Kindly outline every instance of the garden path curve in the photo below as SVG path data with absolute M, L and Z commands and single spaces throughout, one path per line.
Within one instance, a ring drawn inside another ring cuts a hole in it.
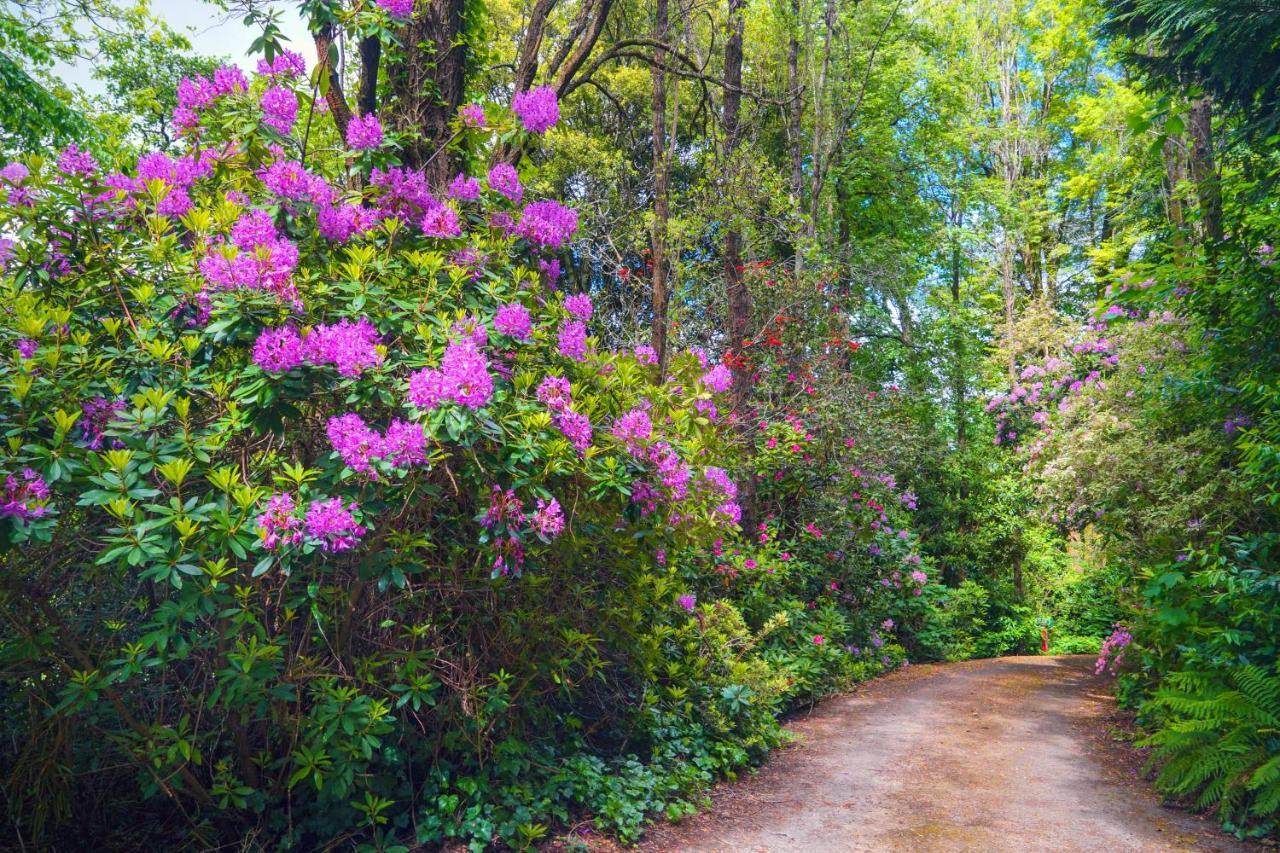
M 827 702 L 789 724 L 799 742 L 775 755 L 757 775 L 716 789 L 713 809 L 679 824 L 654 827 L 640 846 L 646 851 L 1045 851 L 1242 851 L 1250 848 L 1216 832 L 1212 821 L 1164 806 L 1139 775 L 1136 751 L 1108 737 L 1116 721 L 1107 678 L 1094 676 L 1090 657 L 1016 657 L 911 667 Z

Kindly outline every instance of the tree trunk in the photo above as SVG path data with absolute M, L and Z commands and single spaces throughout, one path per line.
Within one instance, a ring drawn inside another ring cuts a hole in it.
M 359 115 L 363 116 L 375 113 L 377 109 L 377 83 L 381 54 L 381 40 L 376 36 L 366 36 L 360 41 L 361 71 L 357 97 L 357 108 Z
M 1188 125 L 1191 139 L 1190 164 L 1191 177 L 1195 184 L 1200 209 L 1204 238 L 1215 244 L 1223 241 L 1222 203 L 1215 161 L 1212 134 L 1212 103 L 1209 96 L 1205 95 L 1195 100 L 1191 106 Z
M 829 117 L 826 100 L 827 81 L 829 77 L 838 8 L 836 0 L 827 0 L 824 13 L 824 31 L 821 69 L 815 87 L 811 163 L 811 184 L 809 192 L 808 217 L 805 223 L 804 236 L 810 240 L 816 236 L 821 207 L 822 183 L 827 169 L 824 128 Z
M 1007 349 L 1007 370 L 1011 382 L 1016 382 L 1016 365 L 1015 334 L 1017 294 L 1014 264 L 1014 251 L 1011 234 L 1004 233 L 1001 248 L 1001 285 L 1003 300 L 1005 326 L 1004 333 L 1004 342 Z
M 463 36 L 463 17 L 465 0 L 419 0 L 412 19 L 397 32 L 403 46 L 389 66 L 387 75 L 392 96 L 389 113 L 391 127 L 411 136 L 402 149 L 402 161 L 409 167 L 424 168 L 431 185 L 440 187 L 452 176 L 455 164 L 447 153 L 437 153 L 449 140 L 451 123 L 462 103 L 465 81 L 466 48 Z
M 346 100 L 338 67 L 338 54 L 337 45 L 334 40 L 334 31 L 331 24 L 326 24 L 313 34 L 318 61 L 325 79 L 325 91 L 324 96 L 339 136 L 345 138 L 347 128 L 352 118 L 352 112 Z
M 654 206 L 651 238 L 652 286 L 651 291 L 653 316 L 652 320 L 651 341 L 657 356 L 659 383 L 665 374 L 667 362 L 668 315 L 667 268 L 666 247 L 669 210 L 670 167 L 667 153 L 666 122 L 667 103 L 665 66 L 667 52 L 663 46 L 655 46 L 651 68 L 652 90 L 652 153 L 654 164 Z M 655 0 L 654 41 L 665 46 L 669 33 L 668 0 Z
M 737 427 L 743 439 L 744 453 L 750 446 L 751 417 L 748 408 L 752 385 L 753 366 L 749 361 L 743 345 L 752 328 L 752 297 L 744 281 L 742 256 L 743 238 L 736 222 L 730 218 L 723 245 L 723 262 L 728 310 L 728 319 L 730 364 L 733 375 L 732 398 Z M 724 140 L 723 172 L 729 176 L 729 190 L 733 192 L 736 152 L 739 140 L 743 49 L 743 8 L 746 0 L 728 0 L 728 36 L 724 53 L 725 85 L 722 119 Z M 745 530 L 755 522 L 755 483 L 749 465 L 740 481 L 739 502 L 743 512 L 742 524 Z
M 800 44 L 799 35 L 801 8 L 800 0 L 792 0 L 791 5 L 792 18 L 787 63 L 788 124 L 791 174 L 790 179 L 790 190 L 797 208 L 803 210 L 803 195 L 802 110 L 801 87 L 799 79 L 799 60 Z M 794 270 L 797 277 L 801 274 L 803 267 L 803 253 L 801 249 L 802 240 L 796 240 L 794 259 Z
M 1181 198 L 1178 193 L 1178 188 L 1184 176 L 1179 140 L 1170 134 L 1165 139 L 1162 150 L 1166 175 L 1168 202 L 1167 212 L 1170 223 L 1180 230 L 1184 223 L 1184 217 Z
M 750 293 L 744 281 L 742 255 L 743 237 L 736 223 L 730 221 L 724 241 L 723 258 L 729 318 L 729 351 L 734 354 L 733 364 L 734 380 L 733 397 L 734 407 L 741 417 L 746 417 L 745 404 L 749 396 L 751 381 L 751 366 L 746 362 L 742 344 L 751 329 L 752 302 Z M 742 10 L 746 0 L 728 0 L 728 37 L 725 48 L 725 84 L 722 125 L 725 140 L 723 161 L 725 171 L 732 174 L 739 139 L 743 50 L 743 25 Z
M 952 390 L 955 415 L 955 424 L 957 449 L 962 452 L 965 448 L 967 439 L 967 428 L 966 399 L 967 393 L 965 371 L 965 338 L 959 327 L 961 307 L 961 297 L 960 286 L 962 278 L 961 262 L 963 257 L 957 240 L 952 247 L 952 263 L 950 287 L 952 306 L 952 347 L 953 351 Z

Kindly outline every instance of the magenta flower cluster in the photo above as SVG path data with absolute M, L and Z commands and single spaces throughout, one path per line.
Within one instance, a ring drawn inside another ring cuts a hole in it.
M 209 152 L 183 157 L 172 157 L 162 152 L 151 152 L 141 156 L 137 163 L 135 179 L 121 173 L 115 173 L 104 177 L 103 183 L 117 192 L 109 194 L 113 201 L 117 193 L 124 193 L 132 196 L 124 199 L 125 207 L 131 209 L 137 204 L 138 198 L 150 192 L 149 184 L 159 181 L 163 186 L 163 196 L 157 204 L 156 213 L 163 216 L 180 216 L 188 212 L 193 205 L 189 193 L 196 180 L 207 176 L 212 172 L 213 158 Z
M 103 397 L 99 396 L 81 403 L 82 416 L 79 422 L 81 430 L 81 439 L 86 447 L 93 450 L 100 450 L 107 445 L 105 432 L 118 413 L 124 411 L 126 407 L 123 401 L 109 401 Z M 123 446 L 114 439 L 110 446 L 117 448 Z
M 324 551 L 338 552 L 352 549 L 367 531 L 365 526 L 358 523 L 354 517 L 359 508 L 355 502 L 344 504 L 341 498 L 314 501 L 308 506 L 305 516 L 305 526 L 307 537 Z
M 378 479 L 374 466 L 378 461 L 385 460 L 395 467 L 407 467 L 426 463 L 426 437 L 422 425 L 397 419 L 392 421 L 384 435 L 372 428 L 355 412 L 328 419 L 327 434 L 331 444 L 345 464 L 356 472 L 368 474 L 372 479 Z
M 401 20 L 407 20 L 412 16 L 414 7 L 414 0 L 376 0 L 378 6 L 384 10 L 393 18 Z
M 560 504 L 554 497 L 547 501 L 537 499 L 535 510 L 530 517 L 530 529 L 545 542 L 549 542 L 559 536 L 565 528 L 565 521 Z
M 531 133 L 543 134 L 559 121 L 559 110 L 556 92 L 550 86 L 541 86 L 534 89 L 516 94 L 512 103 L 512 108 L 526 130 Z
M 449 239 L 461 236 L 462 230 L 457 210 L 450 205 L 437 203 L 428 210 L 421 223 L 422 232 L 427 236 L 442 239 Z
M 554 421 L 557 428 L 569 441 L 572 446 L 582 455 L 591 445 L 593 434 L 592 425 L 588 417 L 571 409 L 567 409 L 558 413 L 554 417 Z
M 291 201 L 307 201 L 316 204 L 328 203 L 333 197 L 334 191 L 323 179 L 310 173 L 298 162 L 286 160 L 277 160 L 259 172 L 259 177 L 267 189 L 278 198 Z
M 1123 660 L 1125 653 L 1133 638 L 1129 630 L 1120 624 L 1114 624 L 1112 633 L 1103 641 L 1098 659 L 1095 664 L 1095 674 L 1101 674 L 1108 669 L 1108 664 L 1112 673 L 1116 673 Z
M 353 117 L 347 127 L 345 141 L 350 150 L 361 151 L 377 149 L 382 145 L 384 137 L 382 125 L 376 115 L 370 113 L 363 116 Z
M 12 474 L 6 475 L 0 495 L 0 518 L 12 517 L 26 522 L 47 515 L 50 491 L 43 477 L 31 468 L 25 468 L 16 476 Z
M 701 377 L 701 382 L 712 391 L 718 393 L 726 393 L 732 386 L 733 379 L 731 371 L 723 364 L 718 364 Z
M 576 211 L 553 200 L 544 200 L 527 204 L 522 211 L 520 220 L 517 226 L 517 233 L 537 248 L 559 249 L 573 236 L 578 226 L 578 215 Z
M 285 50 L 277 54 L 269 63 L 266 59 L 259 60 L 256 67 L 256 73 L 261 76 L 274 78 L 293 79 L 303 76 L 306 72 L 306 64 L 304 58 L 296 52 Z
M 276 493 L 269 498 L 266 509 L 257 519 L 264 547 L 273 551 L 284 545 L 300 544 L 304 537 L 301 527 L 303 522 L 296 514 L 297 507 L 296 502 L 292 495 L 285 493 Z
M 567 321 L 561 326 L 558 336 L 558 351 L 564 357 L 577 362 L 585 361 L 587 350 L 587 335 L 584 323 L 576 321 Z
M 638 406 L 623 414 L 614 424 L 610 433 L 623 442 L 628 453 L 634 456 L 639 456 L 652 436 L 653 432 L 653 426 L 651 418 L 647 410 Z
M 489 188 L 515 203 L 519 203 L 523 197 L 523 188 L 516 169 L 508 163 L 500 162 L 493 165 L 490 169 L 487 177 Z
M 287 372 L 305 363 L 318 366 L 333 365 L 343 377 L 356 378 L 366 370 L 381 365 L 385 357 L 378 349 L 380 337 L 376 329 L 366 317 L 354 321 L 344 318 L 335 324 L 319 324 L 303 339 L 294 328 L 265 329 L 254 344 L 253 361 L 265 371 L 275 373 Z
M 494 318 L 494 327 L 499 333 L 523 342 L 528 339 L 532 330 L 532 319 L 528 310 L 521 303 L 509 303 L 499 307 Z
M 571 385 L 564 377 L 546 376 L 537 389 L 537 397 L 552 414 L 554 424 L 579 453 L 584 453 L 590 446 L 593 436 L 593 427 L 588 417 L 572 409 Z
M 547 407 L 553 414 L 565 411 L 572 406 L 571 386 L 569 381 L 563 377 L 548 375 L 541 382 L 536 392 L 537 399 Z
M 481 128 L 485 125 L 486 117 L 483 106 L 477 103 L 472 102 L 465 105 L 461 108 L 459 113 L 462 125 L 468 128 Z
M 290 90 L 284 86 L 276 85 L 266 89 L 261 97 L 260 104 L 263 111 L 263 123 L 272 128 L 283 135 L 288 135 L 296 122 L 299 106 L 296 95 Z
M 586 294 L 573 294 L 565 298 L 564 305 L 567 311 L 576 318 L 585 322 L 590 321 L 593 314 L 593 306 L 591 298 Z
M 213 291 L 260 290 L 273 293 L 283 302 L 300 307 L 300 299 L 292 281 L 292 276 L 298 262 L 298 251 L 294 244 L 278 235 L 269 215 L 260 210 L 252 210 L 241 217 L 233 231 L 231 244 L 213 248 L 199 263 L 199 268 L 208 289 Z
M 478 200 L 481 194 L 480 182 L 476 179 L 468 176 L 464 173 L 459 173 L 449 185 L 447 193 L 450 198 L 461 202 L 470 202 Z
M 439 369 L 421 369 L 409 377 L 408 400 L 422 410 L 433 409 L 443 402 L 450 401 L 474 410 L 485 406 L 493 396 L 494 382 L 486 356 L 481 351 L 471 337 L 451 342 L 447 347 Z
M 355 515 L 359 510 L 356 502 L 345 503 L 339 498 L 317 499 L 308 505 L 301 518 L 298 513 L 299 507 L 294 497 L 286 493 L 277 493 L 268 498 L 266 509 L 256 518 L 264 547 L 269 550 L 306 543 L 318 546 L 322 551 L 339 552 L 353 548 L 367 531 L 367 527 L 357 522 Z
M 177 104 L 173 116 L 175 126 L 182 130 L 190 129 L 198 126 L 200 113 L 207 109 L 217 100 L 228 95 L 248 92 L 248 82 L 240 69 L 234 66 L 222 66 L 216 70 L 211 79 L 200 76 L 192 78 L 184 78 L 179 84 L 177 90 Z

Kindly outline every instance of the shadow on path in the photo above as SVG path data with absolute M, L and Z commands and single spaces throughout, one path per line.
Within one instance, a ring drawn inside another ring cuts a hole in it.
M 1130 851 L 1238 851 L 1253 849 L 1218 833 L 1210 821 L 1162 805 L 1157 795 L 1128 768 L 1119 767 L 1100 732 L 1110 707 L 1107 680 L 1092 674 L 1092 657 L 1016 657 L 912 667 L 823 703 L 817 710 L 788 724 L 799 743 L 780 752 L 754 777 L 716 789 L 714 809 L 680 824 L 654 827 L 640 848 L 649 851 Z

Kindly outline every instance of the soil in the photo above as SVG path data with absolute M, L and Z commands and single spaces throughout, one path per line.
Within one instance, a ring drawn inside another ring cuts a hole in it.
M 1212 819 L 1167 806 L 1140 776 L 1141 755 L 1116 734 L 1124 725 L 1109 695 L 1110 679 L 1093 675 L 1091 659 L 1084 656 L 1003 658 L 942 665 L 913 666 L 824 703 L 787 725 L 798 738 L 751 777 L 715 788 L 712 809 L 675 825 L 654 826 L 639 846 L 646 851 L 1076 851 L 1239 851 L 1259 849 L 1219 833 Z

